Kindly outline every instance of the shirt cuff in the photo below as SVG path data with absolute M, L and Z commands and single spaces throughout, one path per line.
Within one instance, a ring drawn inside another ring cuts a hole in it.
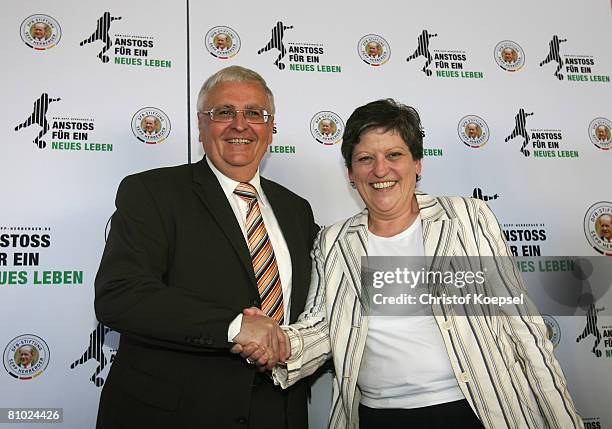
M 229 325 L 228 330 L 228 342 L 234 342 L 234 338 L 240 333 L 243 314 L 239 313 L 233 320 Z
M 304 341 L 302 336 L 300 332 L 293 326 L 288 325 L 286 326 L 280 326 L 287 335 L 289 339 L 290 343 L 290 349 L 291 353 L 288 359 L 287 358 L 287 363 L 294 362 L 302 356 L 304 347 Z

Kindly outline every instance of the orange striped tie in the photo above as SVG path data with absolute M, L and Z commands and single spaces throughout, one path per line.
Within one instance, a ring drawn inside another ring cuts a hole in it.
M 247 233 L 248 245 L 252 260 L 256 280 L 262 303 L 261 310 L 279 323 L 283 323 L 284 315 L 284 307 L 281 281 L 273 248 L 266 229 L 261 213 L 257 198 L 257 191 L 251 184 L 240 182 L 234 193 L 248 203 L 248 209 L 245 225 Z

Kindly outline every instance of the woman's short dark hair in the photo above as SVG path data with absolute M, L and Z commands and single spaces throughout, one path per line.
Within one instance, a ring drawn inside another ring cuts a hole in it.
M 347 169 L 352 170 L 352 158 L 355 146 L 359 143 L 361 135 L 373 129 L 379 129 L 384 132 L 391 131 L 397 132 L 407 145 L 414 160 L 419 160 L 423 158 L 423 145 L 421 127 L 419 115 L 414 108 L 397 102 L 391 98 L 374 101 L 359 107 L 353 112 L 346 123 L 341 150 Z

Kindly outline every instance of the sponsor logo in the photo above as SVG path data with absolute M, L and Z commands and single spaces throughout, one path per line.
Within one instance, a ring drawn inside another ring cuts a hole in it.
M 567 145 L 564 141 L 563 130 L 552 128 L 535 128 L 531 129 L 527 127 L 527 118 L 534 115 L 534 112 L 526 112 L 524 108 L 520 108 L 515 116 L 515 126 L 511 133 L 505 137 L 504 142 L 508 142 L 515 139 L 522 141 L 519 151 L 526 157 L 533 155 L 534 158 L 542 159 L 561 158 L 578 158 L 580 153 L 576 150 L 568 150 Z
M 50 103 L 61 101 L 61 98 L 51 98 L 47 93 L 43 93 L 39 98 L 34 101 L 32 114 L 21 123 L 15 126 L 14 130 L 17 131 L 37 124 L 40 128 L 37 136 L 33 140 L 34 145 L 40 149 L 48 147 L 47 142 L 44 138 L 50 130 L 51 140 L 51 150 L 64 151 L 113 152 L 113 144 L 107 144 L 94 141 L 95 120 L 87 117 L 82 118 L 70 117 L 54 116 L 50 122 L 47 118 Z
M 113 63 L 120 65 L 142 66 L 156 68 L 172 68 L 172 62 L 167 59 L 159 59 L 151 58 L 150 54 L 156 45 L 154 37 L 150 36 L 123 34 L 115 34 L 111 36 L 109 32 L 112 22 L 122 20 L 122 16 L 113 16 L 107 10 L 97 21 L 96 28 L 90 36 L 80 42 L 80 47 L 100 41 L 104 44 L 97 56 L 103 63 L 110 63 L 110 58 L 109 53 L 113 53 Z
M 287 59 L 289 64 L 289 70 L 296 72 L 337 73 L 341 72 L 341 66 L 337 65 L 324 64 L 322 61 L 327 53 L 326 46 L 322 43 L 311 41 L 285 41 L 286 30 L 294 30 L 294 25 L 285 25 L 282 21 L 278 21 L 271 31 L 270 38 L 266 45 L 261 48 L 257 51 L 258 55 L 264 54 L 270 51 L 277 51 L 278 53 L 274 65 L 280 70 L 285 70 Z
M 518 223 L 516 224 L 503 224 L 502 228 L 505 238 L 508 243 L 511 252 L 513 256 L 527 257 L 542 256 L 542 243 L 547 242 L 547 233 L 545 223 Z
M 466 70 L 466 65 L 468 61 L 468 53 L 464 50 L 450 49 L 442 50 L 434 50 L 430 49 L 431 39 L 437 38 L 439 34 L 432 34 L 425 28 L 417 38 L 417 46 L 413 54 L 406 58 L 406 62 L 410 62 L 423 57 L 425 61 L 422 71 L 426 76 L 433 76 L 434 74 L 430 67 L 433 62 L 435 71 L 435 76 L 441 78 L 459 78 L 480 79 L 484 78 L 484 73 L 480 71 L 472 71 Z
M 132 130 L 137 139 L 147 144 L 156 144 L 161 143 L 167 138 L 170 133 L 171 127 L 170 121 L 168 117 L 162 110 L 152 107 L 146 107 L 136 112 L 133 117 L 131 123 Z
M 487 201 L 494 200 L 499 198 L 499 194 L 489 195 L 485 195 L 482 190 L 481 188 L 474 188 L 472 193 L 472 197 L 478 199 L 485 201 Z
M 605 118 L 594 118 L 589 125 L 589 136 L 590 140 L 594 145 L 600 149 L 605 150 L 609 150 L 612 146 L 612 122 Z
M 117 351 L 117 345 L 109 347 L 105 342 L 109 338 L 111 333 L 117 333 L 110 328 L 98 323 L 95 329 L 90 333 L 88 346 L 82 355 L 71 364 L 69 368 L 73 369 L 91 360 L 97 361 L 96 369 L 89 379 L 95 386 L 99 387 L 103 386 L 105 379 L 101 374 L 108 364 L 113 362 Z
M 290 155 L 296 153 L 296 146 L 290 145 L 275 144 L 274 143 L 268 146 L 268 152 L 273 154 L 277 154 Z M 276 123 L 274 123 L 273 130 L 273 135 L 276 135 L 278 132 L 278 128 Z
M 596 307 L 596 303 L 591 295 L 587 295 L 585 300 L 588 301 L 590 298 L 590 302 L 585 303 L 586 313 L 586 317 L 585 326 L 580 335 L 576 339 L 577 344 L 591 335 L 595 338 L 591 352 L 598 358 L 602 356 L 602 352 L 599 347 L 602 337 L 601 331 L 598 325 L 598 313 L 604 310 L 606 308 L 600 308 Z
M 42 139 L 49 129 L 49 124 L 46 116 L 49 108 L 50 103 L 60 101 L 60 98 L 51 98 L 47 93 L 43 93 L 39 98 L 35 100 L 32 113 L 25 121 L 15 126 L 14 130 L 18 131 L 23 128 L 26 128 L 34 124 L 40 125 L 41 130 L 32 142 L 40 149 L 46 148 L 46 141 Z
M 9 269 L 0 271 L 0 287 L 21 287 L 25 285 L 44 287 L 81 286 L 84 282 L 84 270 L 41 269 L 41 256 L 49 253 L 54 242 L 51 233 L 51 227 L 25 226 L 0 226 L 0 267 L 5 267 Z
M 559 345 L 561 338 L 561 330 L 559 325 L 556 319 L 552 316 L 543 314 L 542 317 L 547 329 L 547 338 L 552 342 L 554 349 Z
M 232 58 L 239 52 L 241 45 L 240 37 L 237 32 L 230 28 L 225 26 L 217 26 L 209 30 L 206 35 L 204 41 L 205 47 L 211 55 L 219 59 L 224 60 Z
M 333 145 L 341 142 L 344 129 L 344 123 L 338 115 L 330 111 L 321 111 L 314 115 L 310 123 L 311 135 L 320 143 L 326 145 Z
M 359 57 L 367 64 L 375 67 L 380 66 L 389 61 L 391 53 L 390 45 L 383 37 L 375 34 L 369 34 L 362 37 L 359 41 L 357 47 Z
M 525 55 L 523 49 L 516 42 L 505 40 L 497 44 L 494 49 L 494 58 L 499 67 L 508 72 L 515 72 L 521 69 L 525 63 Z
M 29 47 L 35 50 L 40 51 L 51 49 L 59 43 L 62 34 L 60 25 L 55 19 L 47 15 L 38 14 L 30 16 L 23 21 L 20 27 L 20 35 L 23 42 Z
M 3 358 L 4 366 L 9 375 L 17 379 L 24 380 L 34 379 L 42 374 L 48 366 L 50 355 L 49 347 L 43 339 L 38 336 L 30 334 L 25 334 L 17 337 L 11 340 L 5 349 Z
M 612 256 L 612 202 L 605 201 L 601 201 L 592 205 L 587 211 L 584 218 L 584 234 L 589 244 L 599 253 L 608 256 Z
M 466 145 L 472 148 L 481 148 L 487 143 L 490 135 L 488 125 L 483 119 L 478 116 L 473 115 L 469 115 L 464 117 L 459 121 L 457 130 L 460 140 Z
M 584 429 L 604 429 L 605 427 L 606 426 L 602 426 L 601 419 L 600 417 L 582 417 L 582 418 L 584 425 Z
M 564 80 L 563 70 L 565 70 L 568 82 L 589 82 L 610 83 L 610 75 L 597 74 L 593 72 L 597 65 L 598 61 L 592 55 L 569 55 L 561 54 L 561 45 L 569 40 L 565 38 L 561 38 L 557 35 L 553 35 L 549 43 L 549 50 L 548 54 L 539 64 L 540 68 L 550 63 L 556 63 L 557 65 L 553 74 L 559 81 Z

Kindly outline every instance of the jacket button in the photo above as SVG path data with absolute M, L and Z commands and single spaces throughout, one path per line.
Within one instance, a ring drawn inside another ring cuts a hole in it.
M 464 372 L 460 374 L 460 381 L 466 383 L 470 381 L 470 377 L 468 373 L 466 372 Z
M 261 301 L 259 299 L 255 299 L 254 301 L 253 299 L 252 305 L 255 307 L 260 308 L 261 304 Z
M 246 420 L 248 419 L 244 417 L 240 417 L 236 419 L 236 422 L 240 424 L 246 424 L 248 420 Z

